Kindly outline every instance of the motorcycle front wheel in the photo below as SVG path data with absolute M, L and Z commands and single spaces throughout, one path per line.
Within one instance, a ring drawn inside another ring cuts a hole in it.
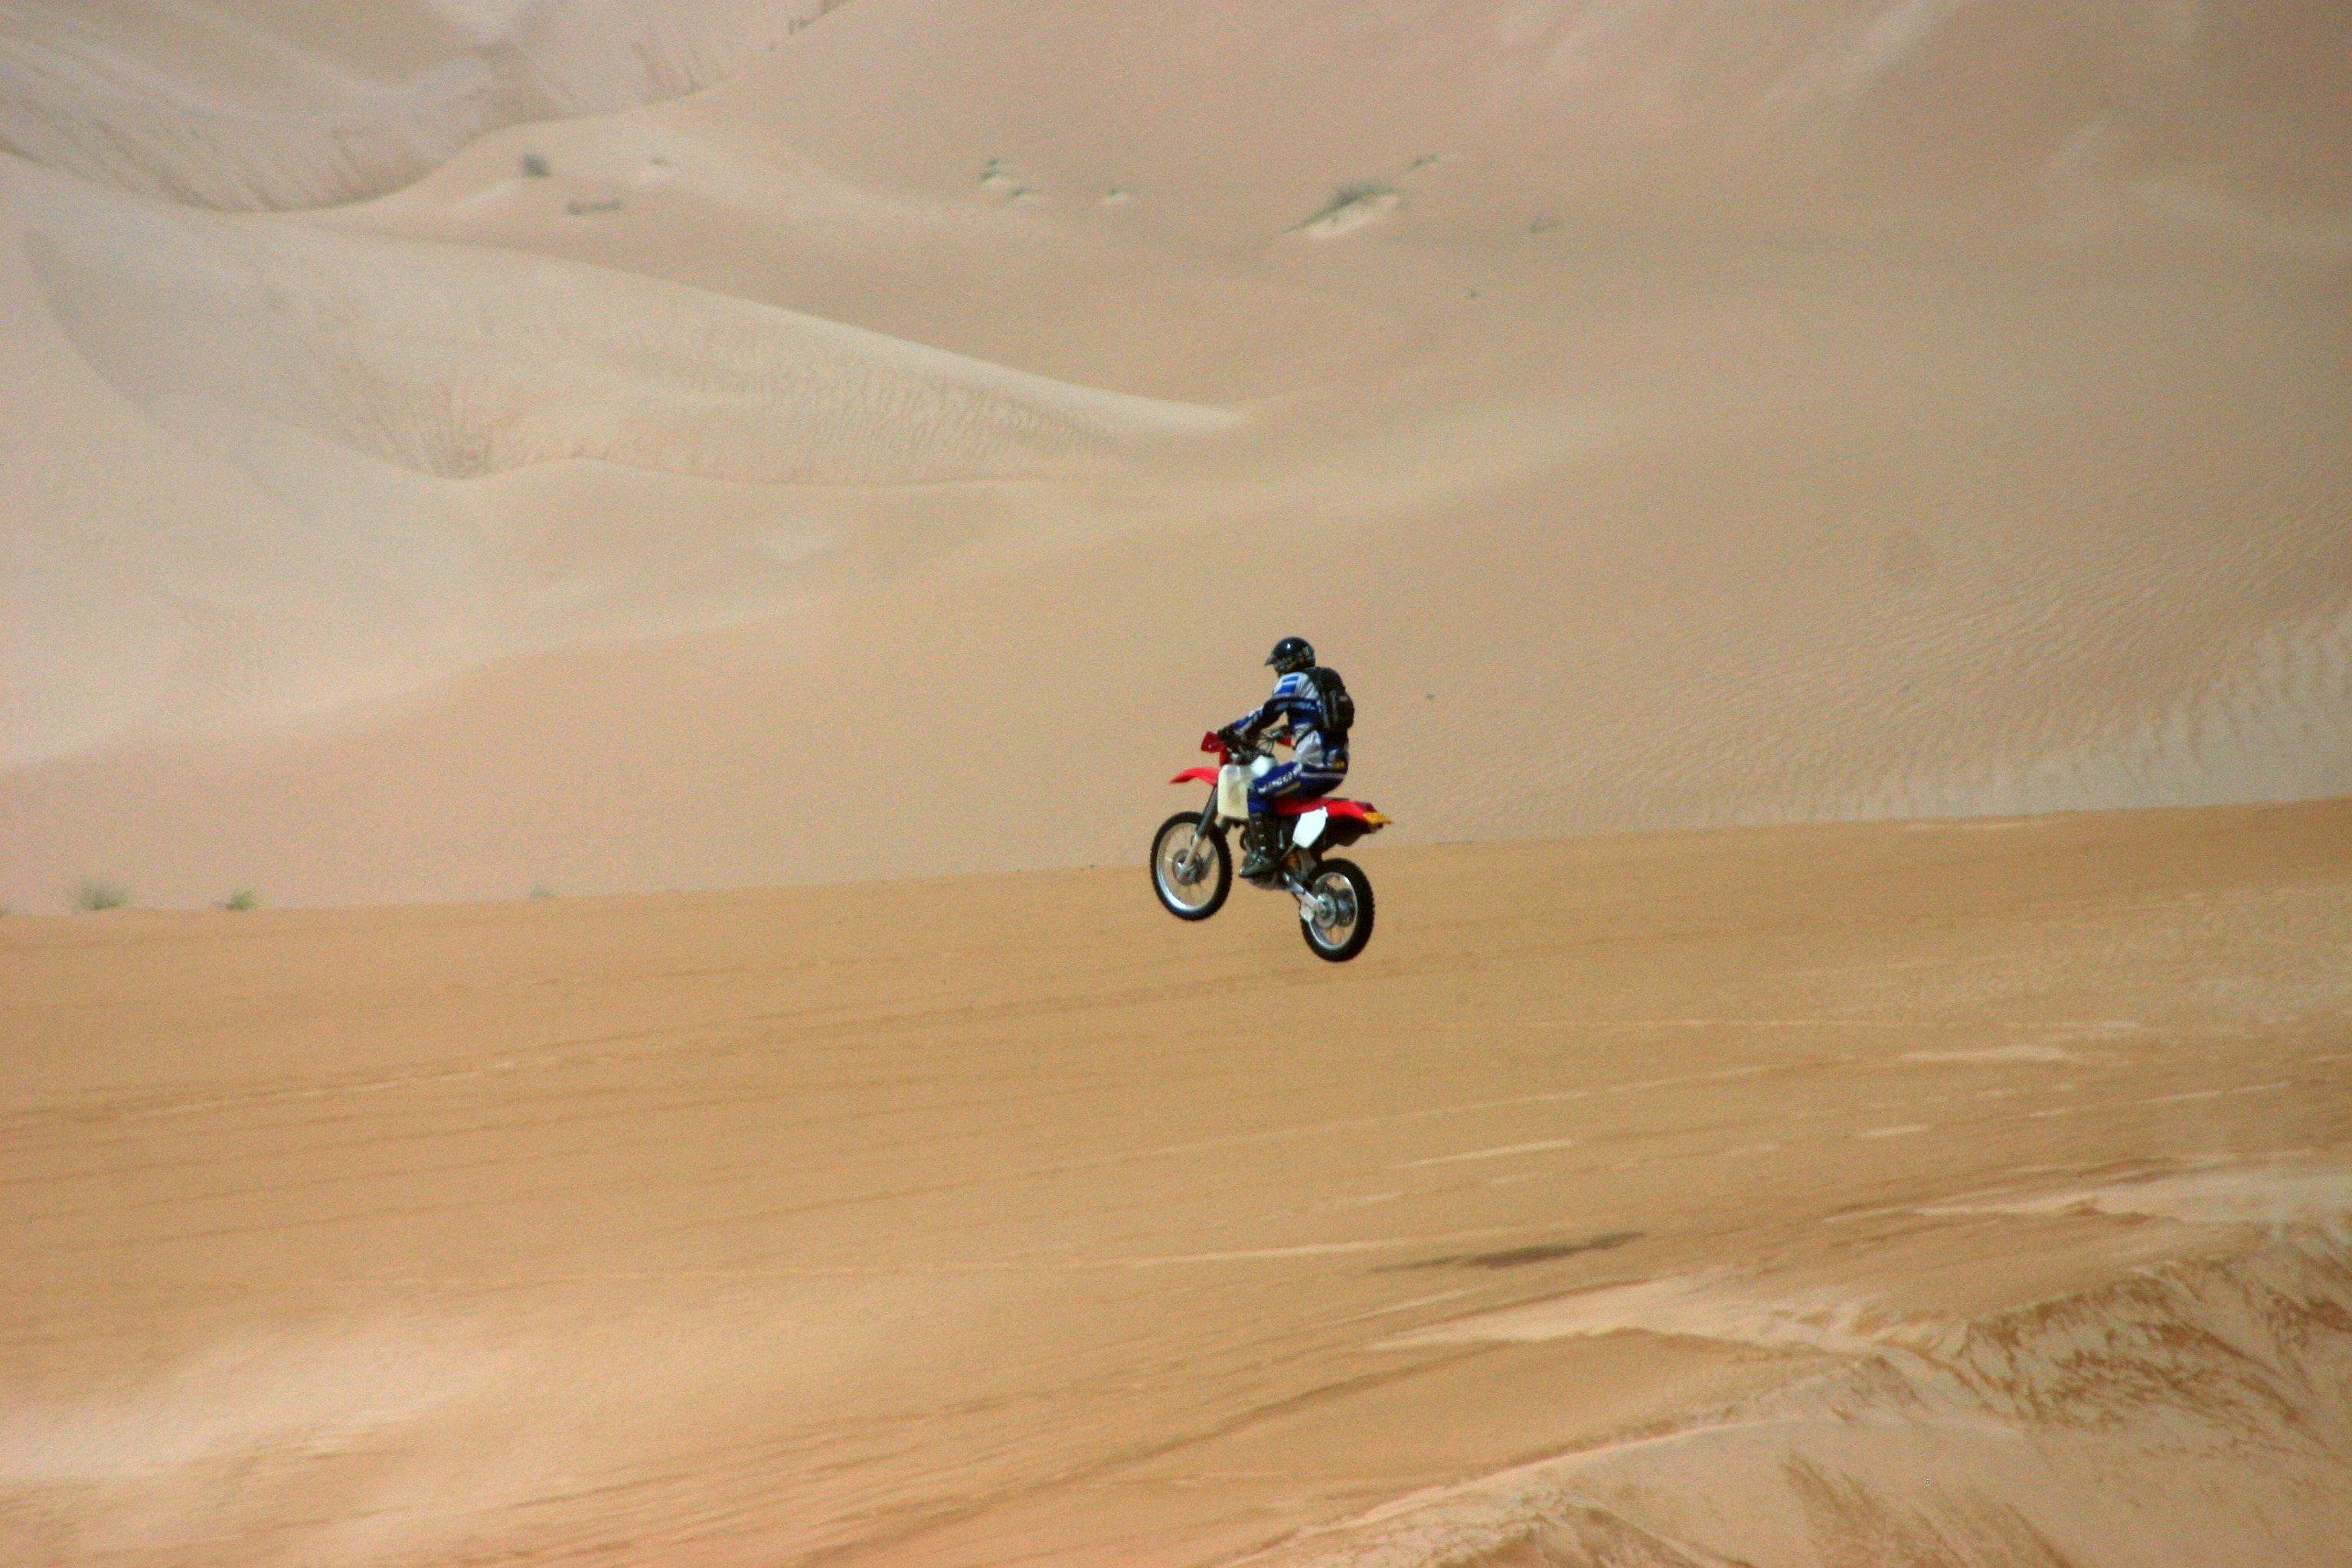
M 1185 921 L 1202 921 L 1216 913 L 1230 894 L 1234 868 L 1223 833 L 1214 829 L 1196 835 L 1202 818 L 1199 813 L 1180 813 L 1164 821 L 1154 836 L 1150 858 L 1150 872 L 1155 893 L 1167 911 Z
M 1359 954 L 1370 940 L 1374 923 L 1375 907 L 1371 885 L 1361 868 L 1349 860 L 1334 858 L 1321 861 L 1308 885 L 1315 908 L 1302 912 L 1301 928 L 1307 944 L 1318 958 L 1334 963 L 1347 962 Z

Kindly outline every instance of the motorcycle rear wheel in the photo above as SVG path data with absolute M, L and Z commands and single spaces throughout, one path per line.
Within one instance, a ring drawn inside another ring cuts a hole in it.
M 1300 927 L 1307 947 L 1319 958 L 1331 963 L 1344 963 L 1357 956 L 1368 943 L 1374 926 L 1375 904 L 1371 886 L 1366 874 L 1352 861 L 1334 857 L 1319 862 L 1308 889 L 1329 907 L 1329 919 L 1301 917 Z
M 1155 893 L 1167 911 L 1184 921 L 1203 921 L 1217 912 L 1230 894 L 1234 867 L 1223 832 L 1213 829 L 1199 837 L 1200 858 L 1186 863 L 1202 816 L 1189 812 L 1175 814 L 1160 826 L 1153 839 L 1150 866 Z

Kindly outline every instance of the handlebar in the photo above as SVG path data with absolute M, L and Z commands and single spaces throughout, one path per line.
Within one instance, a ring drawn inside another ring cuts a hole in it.
M 1261 738 L 1245 738 L 1228 726 L 1213 731 L 1204 738 L 1203 750 L 1220 752 L 1226 763 L 1245 765 L 1260 757 L 1272 755 L 1272 743 Z

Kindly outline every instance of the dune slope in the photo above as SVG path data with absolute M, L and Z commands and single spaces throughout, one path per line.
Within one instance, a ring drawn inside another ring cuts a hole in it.
M 399 178 L 319 186 L 371 200 L 268 213 L 99 166 L 14 132 L 0 202 L 0 339 L 25 373 L 0 387 L 0 900 L 52 909 L 87 875 L 184 905 L 250 883 L 294 903 L 730 885 L 1075 864 L 1129 856 L 1190 737 L 1255 702 L 1257 650 L 1291 631 L 1316 639 L 1364 697 L 1360 787 L 1433 840 L 1657 826 L 2306 798 L 2352 789 L 2352 395 L 2343 20 L 2311 5 L 1764 4 L 1128 7 L 889 0 L 769 37 L 811 8 L 525 7 L 404 35 L 415 58 L 366 56 L 375 31 L 229 6 L 106 10 L 102 50 L 60 8 L 16 7 L 11 37 L 144 82 L 189 80 L 410 124 L 376 97 L 336 98 L 279 25 L 377 79 L 421 83 L 471 49 L 525 74 L 563 38 L 618 75 L 557 90 L 526 124 L 474 120 Z M 131 113 L 62 67 L 12 108 L 60 137 Z M 280 164 L 195 137 L 194 163 L 265 173 Z M 299 109 L 257 142 L 310 168 Z
M 15 0 L 0 12 L 0 150 L 103 184 L 191 205 L 226 209 L 299 208 L 361 199 L 418 179 L 478 134 L 510 121 L 592 113 L 698 89 L 762 57 L 838 0 L 753 0 L 752 4 L 630 0 L 525 0 L 520 4 L 445 4 L 410 0 L 360 14 L 261 0 L 89 5 Z

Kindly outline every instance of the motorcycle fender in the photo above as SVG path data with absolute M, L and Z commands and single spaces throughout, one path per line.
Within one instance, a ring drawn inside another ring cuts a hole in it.
M 1329 812 L 1324 808 L 1318 808 L 1303 814 L 1297 819 L 1294 837 L 1295 846 L 1302 849 L 1311 847 L 1321 835 L 1329 818 Z

